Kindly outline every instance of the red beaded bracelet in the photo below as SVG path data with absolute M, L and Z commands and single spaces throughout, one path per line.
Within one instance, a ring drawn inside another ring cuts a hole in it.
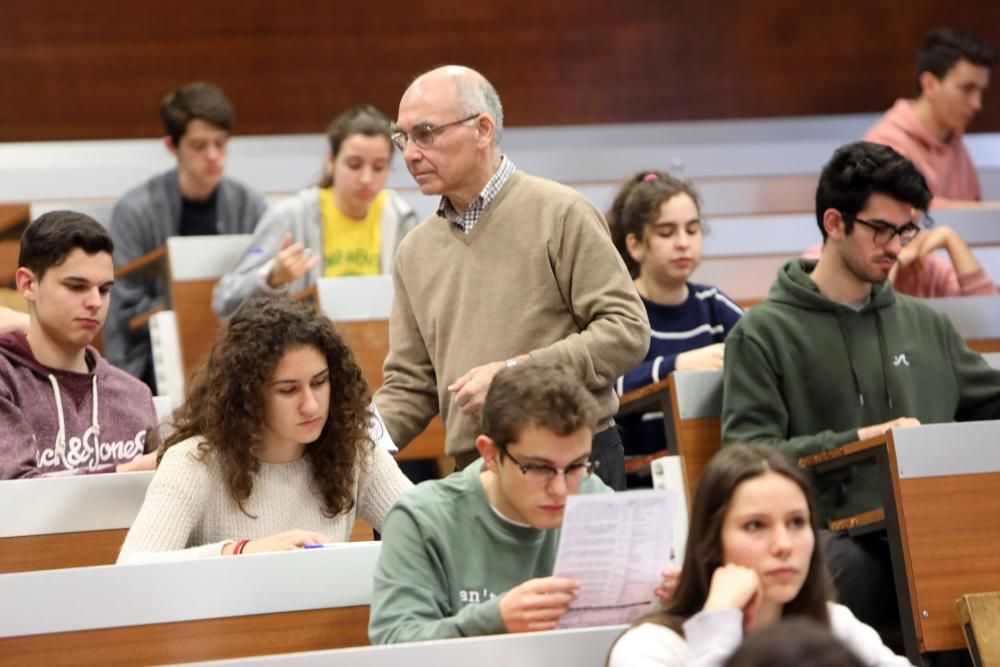
M 233 551 L 233 555 L 237 555 L 241 554 L 246 545 L 250 540 L 246 539 L 241 539 L 236 542 Z

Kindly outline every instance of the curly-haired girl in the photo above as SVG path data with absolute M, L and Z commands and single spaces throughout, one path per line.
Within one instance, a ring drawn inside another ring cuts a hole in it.
M 187 400 L 175 417 L 175 430 L 160 449 L 160 461 L 144 502 L 119 554 L 119 562 L 128 562 L 296 549 L 311 544 L 348 540 L 357 515 L 379 528 L 391 504 L 412 486 L 386 451 L 373 443 L 368 433 L 371 418 L 369 389 L 351 353 L 330 322 L 310 304 L 281 299 L 254 299 L 243 306 L 221 333 L 205 363 L 196 374 Z

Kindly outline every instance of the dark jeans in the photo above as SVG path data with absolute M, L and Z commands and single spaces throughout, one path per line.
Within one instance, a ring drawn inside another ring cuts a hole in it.
M 612 426 L 594 435 L 592 442 L 591 461 L 599 463 L 596 473 L 607 485 L 617 491 L 626 490 L 624 463 L 624 449 L 620 433 L 616 426 Z
M 599 463 L 596 473 L 604 482 L 616 490 L 625 490 L 624 451 L 620 435 L 617 427 L 613 426 L 593 436 L 591 460 Z M 478 450 L 457 453 L 454 457 L 457 470 L 462 470 L 478 458 Z
M 887 643 L 895 644 L 899 643 L 899 612 L 895 591 L 888 544 L 884 534 L 876 533 L 853 537 L 844 532 L 820 530 L 820 539 L 839 602 L 849 608 L 859 620 L 877 629 Z M 902 646 L 892 646 L 898 650 Z

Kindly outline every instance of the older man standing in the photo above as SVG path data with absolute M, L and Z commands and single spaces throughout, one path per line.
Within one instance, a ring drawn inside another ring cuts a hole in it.
M 447 66 L 423 74 L 410 85 L 401 101 L 394 140 L 423 194 L 442 195 L 437 215 L 419 224 L 401 243 L 393 267 L 395 295 L 390 324 L 390 350 L 384 366 L 385 382 L 374 399 L 395 442 L 404 447 L 440 412 L 446 427 L 446 451 L 462 469 L 478 457 L 474 445 L 481 407 L 494 375 L 501 369 L 523 363 L 541 362 L 561 365 L 577 376 L 600 403 L 601 417 L 593 443 L 592 459 L 599 462 L 598 474 L 613 488 L 624 488 L 623 451 L 612 417 L 618 407 L 611 382 L 642 359 L 649 342 L 648 319 L 626 270 L 612 244 L 605 220 L 592 204 L 570 188 L 522 173 L 501 151 L 502 107 L 495 89 L 481 74 L 465 67 Z

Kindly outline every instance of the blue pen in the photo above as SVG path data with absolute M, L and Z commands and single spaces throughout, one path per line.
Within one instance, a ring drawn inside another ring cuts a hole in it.
M 312 549 L 323 548 L 324 544 L 307 544 L 302 548 L 307 549 Z

